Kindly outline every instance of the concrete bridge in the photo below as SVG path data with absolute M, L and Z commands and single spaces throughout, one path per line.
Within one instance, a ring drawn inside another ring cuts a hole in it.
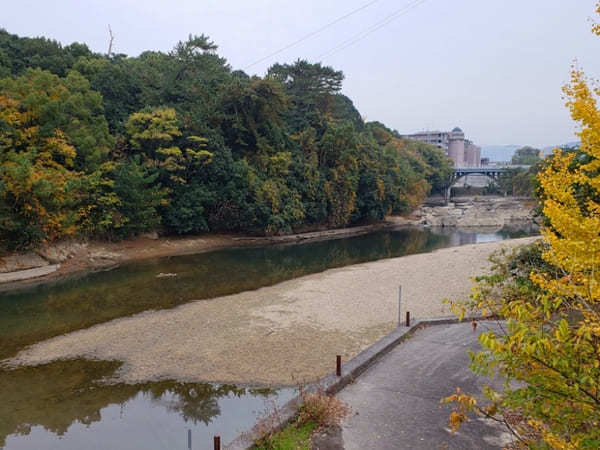
M 452 186 L 456 183 L 456 181 L 464 176 L 471 175 L 482 175 L 486 176 L 492 180 L 496 180 L 504 173 L 506 173 L 516 169 L 525 170 L 529 170 L 531 166 L 529 165 L 507 165 L 503 166 L 492 166 L 470 167 L 454 167 L 448 186 L 445 191 L 445 196 L 446 204 L 450 199 Z
M 497 178 L 500 174 L 508 172 L 516 169 L 529 170 L 531 166 L 527 165 L 508 165 L 504 166 L 491 166 L 455 168 L 454 167 L 453 174 L 454 181 L 459 178 L 466 175 L 475 175 L 473 174 L 483 175 L 487 176 L 493 179 Z

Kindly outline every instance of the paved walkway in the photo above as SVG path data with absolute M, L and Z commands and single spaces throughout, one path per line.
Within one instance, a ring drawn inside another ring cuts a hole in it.
M 356 382 L 342 390 L 337 396 L 352 407 L 352 414 L 342 425 L 343 446 L 346 450 L 361 449 L 498 449 L 510 441 L 510 436 L 503 427 L 494 422 L 478 418 L 462 426 L 456 434 L 451 435 L 448 426 L 448 417 L 452 408 L 448 405 L 440 406 L 440 399 L 453 393 L 459 385 L 465 393 L 480 394 L 482 385 L 491 383 L 489 379 L 476 377 L 468 368 L 470 359 L 466 351 L 480 349 L 477 338 L 480 332 L 496 326 L 493 322 L 480 322 L 475 333 L 470 323 L 432 326 L 416 332 L 414 336 L 399 346 L 359 377 Z

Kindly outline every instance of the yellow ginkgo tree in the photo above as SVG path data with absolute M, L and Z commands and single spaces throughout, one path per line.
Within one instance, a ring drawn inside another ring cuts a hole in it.
M 467 412 L 473 410 L 504 421 L 525 445 L 540 445 L 555 448 L 600 448 L 600 111 L 597 103 L 600 96 L 600 87 L 579 69 L 573 67 L 570 82 L 564 90 L 571 116 L 578 123 L 581 145 L 577 151 L 555 151 L 538 177 L 545 219 L 540 264 L 529 275 L 529 289 L 526 282 L 519 284 L 506 268 L 489 277 L 484 277 L 474 293 L 471 305 L 479 313 L 496 315 L 505 321 L 501 331 L 489 331 L 479 336 L 484 351 L 472 355 L 472 368 L 478 373 L 487 375 L 496 374 L 507 380 L 502 390 L 485 389 L 490 404 L 484 408 L 478 406 L 474 398 L 460 391 L 444 400 L 459 404 L 449 420 L 455 429 L 467 418 Z M 465 305 L 453 305 L 463 314 Z M 518 421 L 505 420 L 516 415 L 522 418 Z M 600 36 L 600 27 L 594 26 L 593 31 Z M 596 10 L 600 14 L 600 2 Z

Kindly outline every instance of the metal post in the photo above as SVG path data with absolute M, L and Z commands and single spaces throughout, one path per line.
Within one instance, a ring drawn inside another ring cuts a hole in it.
M 221 448 L 220 436 L 214 436 L 214 450 L 220 450 Z
M 402 292 L 402 287 L 400 284 L 399 288 L 398 299 L 398 327 L 402 326 L 401 325 L 401 310 Z
M 188 450 L 191 450 L 192 448 L 192 438 L 191 429 L 188 429 L 187 437 L 188 445 Z
M 408 311 L 406 311 L 406 326 L 409 327 L 410 327 L 410 312 Z
M 336 374 L 337 376 L 341 376 L 341 355 L 337 355 L 336 358 Z

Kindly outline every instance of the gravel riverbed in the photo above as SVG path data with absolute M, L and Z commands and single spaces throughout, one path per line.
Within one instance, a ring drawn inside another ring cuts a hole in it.
M 456 300 L 468 298 L 472 284 L 470 278 L 489 270 L 488 255 L 501 248 L 527 244 L 539 238 L 534 237 L 499 242 L 468 245 L 330 270 L 255 290 L 209 300 L 195 301 L 170 310 L 150 311 L 98 325 L 41 342 L 22 351 L 8 363 L 34 365 L 58 359 L 80 357 L 123 360 L 124 364 L 118 375 L 118 381 L 133 383 L 166 378 L 183 380 L 262 385 L 293 385 L 318 379 L 334 369 L 336 353 L 348 360 L 389 332 L 397 325 L 398 309 L 398 286 L 402 285 L 403 296 L 402 309 L 417 318 L 447 316 L 451 313 L 441 301 L 445 298 Z

